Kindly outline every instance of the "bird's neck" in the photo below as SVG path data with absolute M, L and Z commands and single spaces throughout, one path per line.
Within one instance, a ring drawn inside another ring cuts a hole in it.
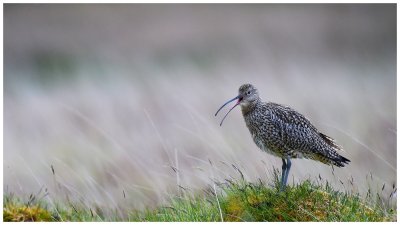
M 248 114 L 254 110 L 261 101 L 259 98 L 258 99 L 252 102 L 245 104 L 241 104 L 241 107 L 242 113 L 244 116 Z

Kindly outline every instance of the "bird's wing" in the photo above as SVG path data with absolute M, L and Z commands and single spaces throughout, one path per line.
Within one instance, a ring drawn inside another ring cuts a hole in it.
M 274 115 L 281 121 L 287 124 L 296 126 L 300 128 L 306 128 L 311 130 L 315 132 L 319 132 L 318 131 L 305 116 L 304 116 L 291 108 L 290 107 L 275 103 L 269 103 L 274 112 Z
M 314 135 L 320 138 L 327 144 L 336 150 L 343 150 L 341 146 L 337 145 L 334 140 L 334 139 L 318 131 L 318 130 L 306 117 L 289 107 L 275 103 L 268 103 L 272 107 L 269 107 L 273 109 L 274 113 L 273 113 L 277 120 L 276 120 L 279 125 L 282 132 L 287 134 L 291 136 L 293 135 L 303 139 L 307 139 Z M 292 132 L 297 131 L 297 134 Z

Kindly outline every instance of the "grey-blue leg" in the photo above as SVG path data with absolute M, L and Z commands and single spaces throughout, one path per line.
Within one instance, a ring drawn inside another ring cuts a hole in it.
M 285 176 L 284 185 L 286 186 L 288 178 L 289 173 L 291 166 L 291 162 L 289 158 L 288 157 L 286 164 Z
M 280 181 L 281 185 L 281 191 L 285 185 L 285 178 L 287 167 L 287 165 L 285 159 L 282 158 L 282 162 L 283 162 L 282 166 L 282 170 L 281 183 Z

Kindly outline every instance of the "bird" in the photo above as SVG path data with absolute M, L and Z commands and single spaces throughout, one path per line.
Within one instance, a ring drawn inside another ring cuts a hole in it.
M 240 105 L 244 120 L 254 142 L 261 150 L 273 155 L 282 159 L 282 173 L 280 182 L 281 190 L 285 189 L 291 165 L 291 159 L 298 158 L 304 158 L 318 161 L 331 166 L 343 167 L 351 161 L 340 155 L 337 151 L 343 151 L 342 147 L 337 144 L 334 139 L 322 133 L 304 116 L 290 107 L 276 103 L 270 102 L 263 102 L 259 96 L 258 88 L 251 84 L 244 84 L 239 87 L 237 96 L 222 105 L 215 114 L 215 116 L 228 104 L 236 100 L 236 104 L 227 112 L 221 121 L 220 127 L 228 114 L 237 106 Z

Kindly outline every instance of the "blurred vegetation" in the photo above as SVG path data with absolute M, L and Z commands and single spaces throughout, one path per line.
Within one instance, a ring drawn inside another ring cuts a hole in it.
M 54 81 L 61 82 L 70 79 L 76 79 L 77 66 L 78 68 L 79 64 L 75 61 L 73 56 L 65 53 L 49 52 L 38 52 L 33 56 L 35 68 L 36 69 L 35 74 L 38 76 L 35 80 L 42 82 L 43 85 L 54 85 Z

